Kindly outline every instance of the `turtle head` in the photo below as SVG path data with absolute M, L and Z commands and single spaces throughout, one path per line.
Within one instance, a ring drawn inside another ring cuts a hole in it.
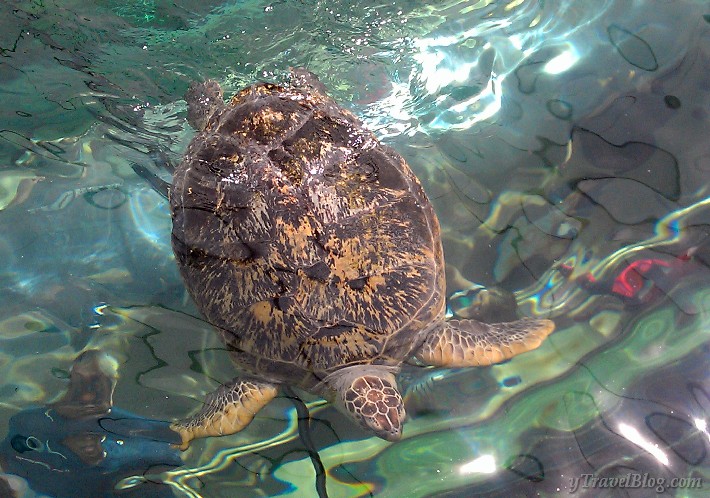
M 359 365 L 345 368 L 331 374 L 325 381 L 328 386 L 335 391 L 338 407 L 358 422 L 362 427 L 375 433 L 378 437 L 390 441 L 396 441 L 400 439 L 402 434 L 402 428 L 406 416 L 402 397 L 397 388 L 396 381 L 391 368 L 379 365 Z
M 199 83 L 196 82 L 191 84 L 184 97 L 188 105 L 188 114 L 187 119 L 189 124 L 195 129 L 200 131 L 204 130 L 210 118 L 215 112 L 224 108 L 223 92 L 219 84 L 213 80 L 209 80 Z

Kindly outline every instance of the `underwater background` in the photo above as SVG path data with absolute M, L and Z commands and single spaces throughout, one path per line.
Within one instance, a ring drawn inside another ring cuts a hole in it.
M 4 1 L 0 6 L 0 434 L 0 496 L 173 496 L 177 497 L 318 496 L 323 480 L 329 497 L 602 496 L 706 496 L 710 487 L 710 185 L 710 4 L 705 0 L 315 1 L 33 1 Z M 402 375 L 410 415 L 402 440 L 393 445 L 364 432 L 323 401 L 301 392 L 311 411 L 310 433 L 318 455 L 309 454 L 298 434 L 296 408 L 285 395 L 268 405 L 244 431 L 233 436 L 196 441 L 186 453 L 175 451 L 166 424 L 201 407 L 204 395 L 236 374 L 222 345 L 186 294 L 171 253 L 169 206 L 133 168 L 139 164 L 170 180 L 156 164 L 179 161 L 194 131 L 186 124 L 185 90 L 192 81 L 214 78 L 229 95 L 254 81 L 285 81 L 289 67 L 304 67 L 317 74 L 338 102 L 354 112 L 379 138 L 403 155 L 420 179 L 440 218 L 447 266 L 448 313 L 497 319 L 514 314 L 554 319 L 558 328 L 539 349 L 490 368 L 453 370 L 405 367 Z M 318 476 L 311 457 L 318 459 L 325 471 Z

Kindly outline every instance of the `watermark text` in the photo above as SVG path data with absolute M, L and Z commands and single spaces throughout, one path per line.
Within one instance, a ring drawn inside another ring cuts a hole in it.
M 675 477 L 671 478 L 661 477 L 654 477 L 646 473 L 629 473 L 623 476 L 605 477 L 598 477 L 593 474 L 582 474 L 578 477 L 574 477 L 570 478 L 570 493 L 574 493 L 580 489 L 624 488 L 637 489 L 652 489 L 657 493 L 663 493 L 669 489 L 702 489 L 703 483 L 701 477 Z

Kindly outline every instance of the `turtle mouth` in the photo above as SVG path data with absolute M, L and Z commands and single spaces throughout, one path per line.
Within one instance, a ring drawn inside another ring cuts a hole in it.
M 365 427 L 375 432 L 378 437 L 390 442 L 396 442 L 400 440 L 402 436 L 402 425 L 401 421 L 393 422 L 391 417 L 386 417 L 386 420 L 376 420 L 373 424 L 369 424 Z
M 390 442 L 396 442 L 400 440 L 402 436 L 402 429 L 405 416 L 403 408 L 399 407 L 392 407 L 387 410 L 378 413 L 371 417 L 362 417 L 362 426 L 366 429 L 374 432 L 376 436 Z

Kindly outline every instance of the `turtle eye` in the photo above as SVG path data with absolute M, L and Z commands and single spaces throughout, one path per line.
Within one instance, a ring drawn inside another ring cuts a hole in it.
M 42 451 L 43 445 L 35 436 L 31 436 L 15 435 L 11 440 L 11 445 L 17 452 L 22 453 L 29 451 Z

